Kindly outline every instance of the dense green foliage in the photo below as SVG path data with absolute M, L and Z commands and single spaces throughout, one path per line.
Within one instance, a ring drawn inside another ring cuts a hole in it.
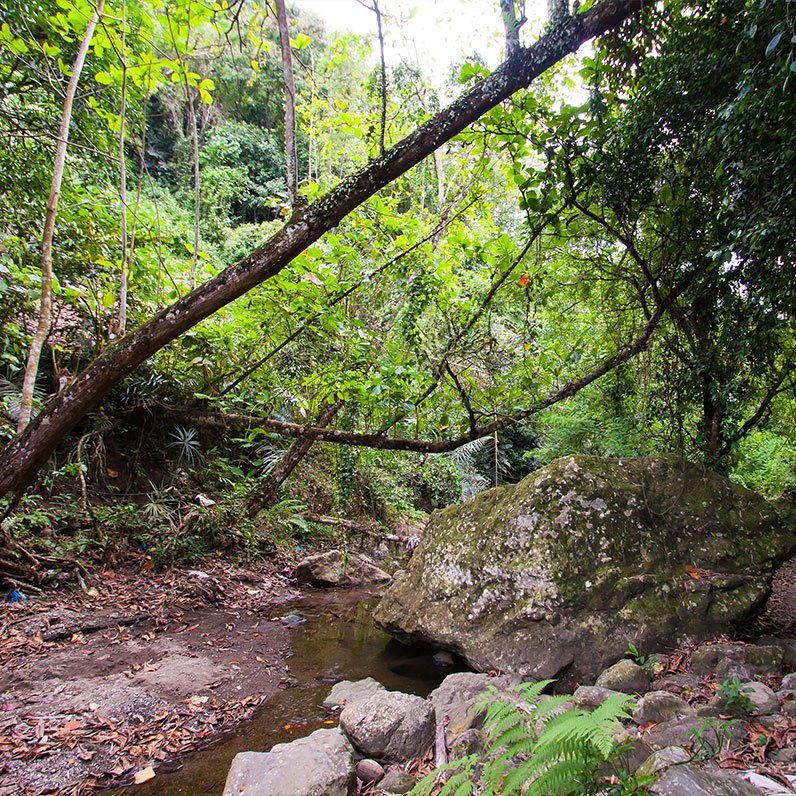
M 794 241 L 794 14 L 789 0 L 678 0 L 648 5 L 580 62 L 568 62 L 491 112 L 431 160 L 396 180 L 273 278 L 163 349 L 113 393 L 64 445 L 56 465 L 78 467 L 59 476 L 64 488 L 108 493 L 108 451 L 155 446 L 161 457 L 129 455 L 114 496 L 168 489 L 175 468 L 189 472 L 180 494 L 203 489 L 238 503 L 267 477 L 290 442 L 256 428 L 258 417 L 307 424 L 333 404 L 335 429 L 431 440 L 451 438 L 505 417 L 523 421 L 445 457 L 316 448 L 301 467 L 323 475 L 316 490 L 295 477 L 287 497 L 319 511 L 373 514 L 384 521 L 401 511 L 430 510 L 494 484 L 515 480 L 558 455 L 579 451 L 614 456 L 673 451 L 703 460 L 771 496 L 794 488 Z M 267 240 L 290 212 L 284 173 L 284 99 L 276 24 L 267 6 L 112 0 L 92 44 L 73 115 L 71 143 L 55 235 L 55 318 L 39 376 L 38 402 L 59 389 L 116 337 L 122 263 L 129 269 L 128 329 Z M 92 5 L 45 0 L 18 4 L 0 14 L 0 441 L 13 439 L 16 403 L 41 281 L 38 252 L 64 85 Z M 301 192 L 310 200 L 379 153 L 382 87 L 386 92 L 385 143 L 392 144 L 486 70 L 474 59 L 447 86 L 430 86 L 417 64 L 392 64 L 383 88 L 370 43 L 356 36 L 330 36 L 316 18 L 292 8 L 290 21 L 295 71 Z M 564 402 L 536 412 L 548 398 L 632 342 L 659 311 L 663 317 L 643 351 Z M 222 436 L 206 420 L 223 414 L 237 417 Z M 121 234 L 122 205 L 127 207 L 126 236 Z
M 632 698 L 623 694 L 614 694 L 593 711 L 564 707 L 570 697 L 542 697 L 542 690 L 553 681 L 542 681 L 514 686 L 512 695 L 500 697 L 493 686 L 481 704 L 486 710 L 484 729 L 487 740 L 483 755 L 474 754 L 451 762 L 425 776 L 412 792 L 416 796 L 429 796 L 439 778 L 447 778 L 439 791 L 440 796 L 469 796 L 474 793 L 489 796 L 523 794 L 530 796 L 582 796 L 586 794 L 633 793 L 631 777 L 616 763 L 623 749 L 615 737 L 621 719 L 628 718 Z M 614 768 L 618 785 L 609 786 L 604 771 Z

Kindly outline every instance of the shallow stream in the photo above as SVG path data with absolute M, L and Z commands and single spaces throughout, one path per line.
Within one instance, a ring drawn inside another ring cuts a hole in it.
M 156 777 L 148 783 L 114 791 L 117 796 L 221 796 L 228 771 L 234 756 L 240 751 L 267 751 L 275 744 L 302 737 L 325 724 L 329 717 L 322 705 L 334 682 L 372 677 L 389 689 L 425 696 L 456 668 L 441 668 L 434 662 L 431 652 L 424 652 L 401 645 L 373 626 L 371 615 L 378 599 L 359 592 L 335 590 L 317 590 L 282 606 L 275 616 L 298 614 L 306 620 L 291 629 L 294 654 L 288 661 L 296 685 L 281 692 L 271 699 L 253 719 L 239 727 L 237 732 L 213 746 L 181 759 L 170 771 L 168 765 L 158 769 Z

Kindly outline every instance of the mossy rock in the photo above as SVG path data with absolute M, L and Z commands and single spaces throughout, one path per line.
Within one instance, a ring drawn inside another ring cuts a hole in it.
M 624 459 L 572 456 L 555 461 L 513 486 L 497 488 L 433 515 L 409 567 L 388 590 L 376 612 L 376 621 L 399 638 L 428 641 L 461 654 L 476 670 L 507 669 L 538 678 L 568 675 L 569 680 L 591 681 L 598 672 L 621 657 L 630 642 L 647 652 L 686 638 L 697 639 L 725 630 L 759 612 L 768 596 L 774 570 L 796 551 L 796 535 L 791 517 L 782 518 L 773 504 L 720 476 L 675 456 Z

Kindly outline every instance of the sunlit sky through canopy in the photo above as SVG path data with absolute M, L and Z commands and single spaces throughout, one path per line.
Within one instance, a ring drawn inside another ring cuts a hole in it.
M 438 84 L 444 83 L 450 72 L 450 67 L 475 54 L 480 55 L 492 68 L 502 59 L 504 42 L 498 0 L 380 0 L 385 36 L 385 47 L 388 64 L 396 64 L 405 60 L 422 66 L 423 72 Z M 348 31 L 373 38 L 374 52 L 378 51 L 375 14 L 357 0 L 297 0 L 297 5 L 320 16 L 329 30 Z M 526 0 L 527 23 L 523 29 L 526 38 L 541 29 L 546 13 L 546 0 Z

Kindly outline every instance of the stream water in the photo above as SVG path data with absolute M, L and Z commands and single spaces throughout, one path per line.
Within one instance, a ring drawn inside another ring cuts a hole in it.
M 389 689 L 425 696 L 456 668 L 440 668 L 434 661 L 431 653 L 410 648 L 398 643 L 374 626 L 371 618 L 377 599 L 358 592 L 327 590 L 314 592 L 282 606 L 276 616 L 299 613 L 306 621 L 291 629 L 294 656 L 289 659 L 291 674 L 298 680 L 296 685 L 281 692 L 271 699 L 253 719 L 238 728 L 237 732 L 213 746 L 182 759 L 170 771 L 168 766 L 159 769 L 156 777 L 143 785 L 112 791 L 116 796 L 220 796 L 233 758 L 240 751 L 267 751 L 275 744 L 303 737 L 323 725 L 328 716 L 322 705 L 334 682 L 372 677 Z

